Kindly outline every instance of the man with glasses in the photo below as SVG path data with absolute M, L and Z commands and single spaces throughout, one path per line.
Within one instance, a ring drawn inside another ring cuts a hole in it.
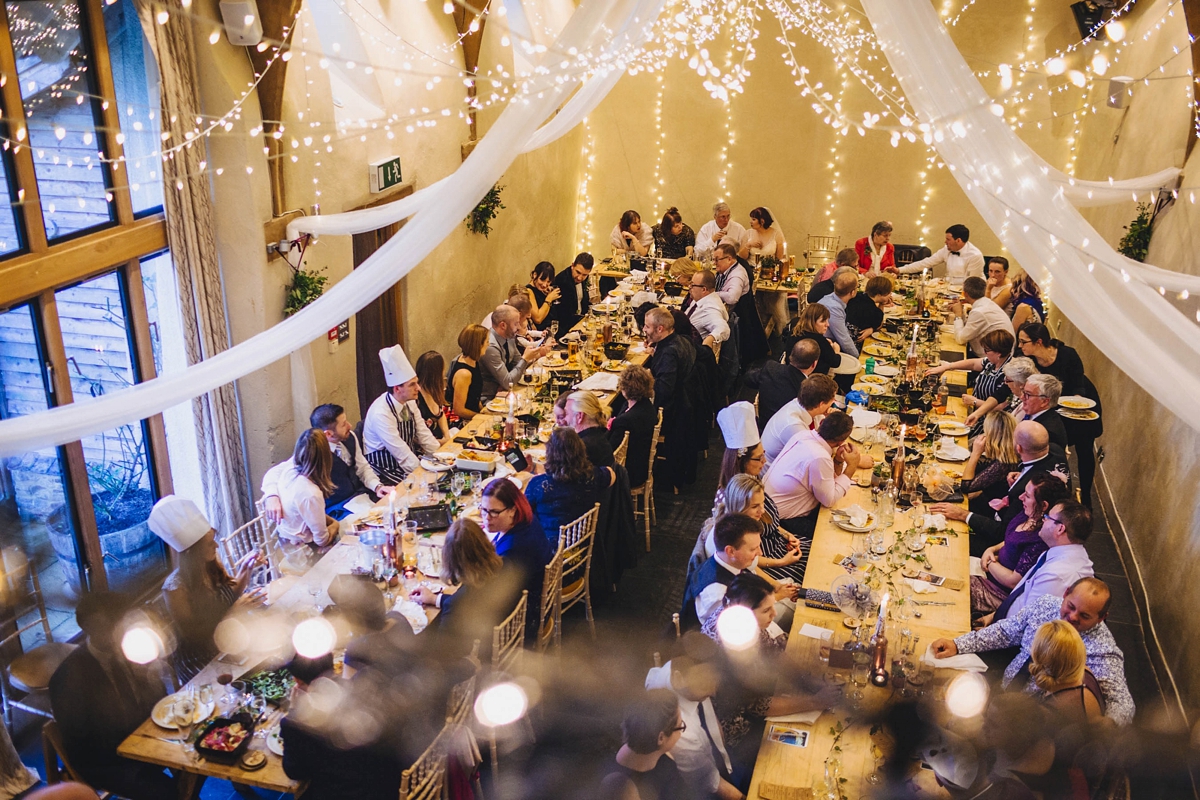
M 711 348 L 716 354 L 720 349 L 720 343 L 729 339 L 730 331 L 728 322 L 729 314 L 724 302 L 716 292 L 716 276 L 711 270 L 700 270 L 692 275 L 689 290 L 690 303 L 685 312 L 691 322 L 694 329 L 699 333 L 703 344 Z
M 1062 385 L 1060 380 L 1053 376 L 1039 373 L 1031 376 L 1027 379 L 1022 391 L 1022 415 L 1018 417 L 1018 421 L 1025 420 L 1037 421 L 1045 428 L 1051 443 L 1065 450 L 1068 444 L 1065 426 L 1057 410 L 1058 401 L 1061 394 Z
M 702 226 L 696 236 L 696 241 L 694 253 L 699 260 L 712 256 L 717 245 L 724 242 L 731 242 L 736 247 L 745 234 L 745 228 L 737 222 L 732 220 L 731 210 L 728 204 L 720 202 L 713 206 L 713 219 Z
M 722 373 L 730 380 L 727 388 L 731 388 L 736 377 L 753 362 L 766 356 L 769 352 L 766 335 L 758 315 L 753 295 L 749 264 L 738 257 L 736 246 L 728 242 L 723 242 L 716 247 L 714 256 L 715 276 L 715 289 L 727 307 L 731 328 L 730 346 L 736 351 L 737 359 L 725 358 L 722 363 Z

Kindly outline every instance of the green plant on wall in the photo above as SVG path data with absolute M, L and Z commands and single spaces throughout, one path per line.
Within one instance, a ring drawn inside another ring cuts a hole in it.
M 1126 234 L 1120 241 L 1118 251 L 1127 257 L 1140 262 L 1144 261 L 1147 254 L 1152 234 L 1153 210 L 1149 203 L 1139 203 L 1137 207 L 1137 214 L 1128 226 L 1125 226 Z
M 317 271 L 293 267 L 293 283 L 288 287 L 284 310 L 285 316 L 289 316 L 297 312 L 321 296 L 328 277 Z
M 499 197 L 503 187 L 496 183 L 484 196 L 466 219 L 465 224 L 471 232 L 484 235 L 486 239 L 491 232 L 491 222 L 497 215 L 499 210 L 505 208 Z

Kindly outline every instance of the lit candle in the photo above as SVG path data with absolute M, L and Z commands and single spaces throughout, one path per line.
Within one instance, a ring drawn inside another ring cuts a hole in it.
M 900 445 L 903 446 L 904 439 L 906 431 L 906 425 L 902 424 L 900 432 Z

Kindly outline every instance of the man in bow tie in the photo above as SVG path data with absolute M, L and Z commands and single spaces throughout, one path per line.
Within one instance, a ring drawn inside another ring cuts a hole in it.
M 931 269 L 940 265 L 945 265 L 946 277 L 951 286 L 961 287 L 967 277 L 975 276 L 984 278 L 984 255 L 974 244 L 969 243 L 970 231 L 965 225 L 955 224 L 945 230 L 945 246 L 929 257 L 899 268 L 899 272 L 905 274 L 918 273 L 926 269 Z

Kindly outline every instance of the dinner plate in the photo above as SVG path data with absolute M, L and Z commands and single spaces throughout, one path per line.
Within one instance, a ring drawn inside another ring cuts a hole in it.
M 858 391 L 868 395 L 880 395 L 884 394 L 884 388 L 878 385 L 871 383 L 856 383 L 851 386 L 853 391 Z
M 490 412 L 497 413 L 503 413 L 508 411 L 508 403 L 507 398 L 494 398 L 486 404 L 485 409 Z
M 885 385 L 888 380 L 886 377 L 874 374 L 868 374 L 861 377 L 860 382 L 878 385 Z
M 546 367 L 553 368 L 565 366 L 568 361 L 557 354 L 553 355 L 549 355 L 543 358 L 540 363 Z
M 866 433 L 866 428 L 858 427 L 854 427 L 851 432 L 850 437 L 853 440 L 857 442 L 862 442 Z
M 834 523 L 839 527 L 849 532 L 856 533 L 865 533 L 873 530 L 876 526 L 877 521 L 875 515 L 868 514 L 867 525 L 861 527 L 852 525 L 849 521 L 838 518 L 834 518 Z
M 171 721 L 173 707 L 178 694 L 171 694 L 159 700 L 152 709 L 151 718 L 156 725 L 169 730 L 176 730 L 177 726 Z M 208 718 L 213 712 L 215 708 L 215 699 L 206 704 L 201 704 L 197 701 L 194 717 L 194 722 L 198 723 Z
M 882 331 L 874 331 L 871 336 L 872 339 L 890 344 L 894 344 L 896 341 L 896 337 L 892 334 Z
M 962 436 L 967 434 L 971 430 L 968 426 L 956 421 L 944 421 L 938 423 L 939 430 L 944 434 L 952 436 Z
M 877 363 L 874 367 L 874 374 L 889 378 L 899 375 L 900 371 L 898 367 L 890 365 Z
M 421 466 L 426 470 L 432 472 L 442 472 L 449 471 L 453 468 L 452 465 L 437 462 L 423 457 L 420 461 Z
M 1090 421 L 1098 419 L 1099 415 L 1095 411 L 1087 410 L 1073 410 L 1060 408 L 1058 413 L 1062 416 L 1073 420 L 1082 421 Z
M 275 728 L 266 736 L 266 744 L 268 751 L 282 758 L 284 754 L 284 744 L 281 737 L 279 728 Z
M 1063 396 L 1059 398 L 1059 406 L 1063 408 L 1075 411 L 1080 411 L 1094 408 L 1096 404 L 1095 400 L 1082 396 Z
M 895 352 L 893 348 L 878 344 L 868 344 L 862 350 L 869 355 L 884 357 L 892 356 Z
M 967 461 L 970 458 L 969 454 L 961 457 L 952 457 L 943 453 L 940 449 L 934 452 L 934 456 L 937 460 L 952 463 L 959 463 Z
M 608 360 L 603 366 L 604 371 L 618 373 L 623 371 L 626 367 L 630 366 L 630 362 L 625 361 Z

